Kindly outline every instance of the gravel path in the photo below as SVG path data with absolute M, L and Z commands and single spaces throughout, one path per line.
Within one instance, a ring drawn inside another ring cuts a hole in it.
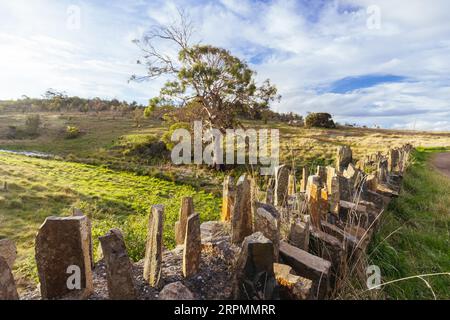
M 437 153 L 432 159 L 432 165 L 441 173 L 446 176 L 450 178 L 450 153 Z

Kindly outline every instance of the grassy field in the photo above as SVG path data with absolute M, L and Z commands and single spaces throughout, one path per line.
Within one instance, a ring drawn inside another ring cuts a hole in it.
M 119 227 L 124 231 L 129 252 L 134 260 L 143 258 L 148 210 L 153 203 L 166 205 L 165 246 L 173 247 L 173 226 L 178 216 L 179 204 L 182 196 L 193 195 L 196 208 L 203 220 L 213 220 L 219 217 L 221 185 L 224 173 L 216 172 L 200 166 L 175 166 L 167 162 L 159 162 L 126 153 L 127 148 L 152 138 L 159 139 L 168 129 L 161 121 L 143 119 L 140 127 L 136 127 L 132 118 L 112 113 L 88 114 L 70 114 L 40 113 L 43 124 L 39 138 L 24 140 L 9 140 L 4 138 L 9 126 L 24 126 L 26 114 L 0 114 L 0 149 L 46 152 L 56 156 L 56 160 L 37 159 L 0 152 L 0 183 L 7 180 L 10 190 L 0 193 L 0 237 L 10 237 L 18 243 L 19 257 L 15 272 L 20 284 L 35 276 L 33 253 L 35 232 L 46 217 L 52 215 L 69 215 L 72 207 L 80 208 L 92 218 L 94 239 L 112 227 Z M 416 154 L 415 162 L 406 178 L 402 197 L 391 205 L 381 232 L 377 237 L 371 258 L 382 268 L 384 281 L 419 274 L 449 270 L 448 210 L 450 202 L 450 182 L 429 170 L 426 160 L 431 151 L 427 150 Z M 243 122 L 247 128 L 276 128 L 280 130 L 280 161 L 301 167 L 333 163 L 337 145 L 351 145 L 355 158 L 410 142 L 416 146 L 450 147 L 450 133 L 438 133 L 356 128 L 322 129 L 308 129 L 277 123 Z M 386 287 L 386 292 L 390 298 L 430 298 L 432 293 L 419 278 L 395 283 Z M 449 282 L 443 277 L 429 279 L 438 297 L 449 297 Z M 68 125 L 78 127 L 83 134 L 75 139 L 65 139 L 64 130 Z M 394 230 L 394 234 L 384 240 Z
M 397 281 L 384 286 L 383 291 L 388 299 L 450 299 L 450 180 L 434 170 L 430 163 L 430 158 L 435 152 L 450 151 L 444 148 L 419 148 L 413 155 L 413 160 L 405 176 L 401 193 L 398 199 L 394 200 L 384 214 L 380 231 L 377 233 L 369 251 L 371 263 L 380 266 L 383 282 Z M 447 273 L 447 275 L 429 275 L 429 274 Z
M 132 173 L 115 171 L 100 167 L 70 162 L 32 158 L 0 152 L 0 181 L 8 181 L 8 191 L 0 192 L 0 236 L 11 238 L 18 243 L 19 257 L 17 265 L 18 274 L 28 277 L 33 277 L 33 259 L 34 237 L 39 226 L 47 216 L 69 215 L 72 207 L 80 208 L 91 217 L 93 224 L 93 237 L 97 246 L 97 238 L 113 227 L 120 227 L 124 232 L 130 256 L 135 260 L 143 258 L 149 209 L 152 204 L 165 204 L 165 220 L 164 243 L 169 248 L 173 246 L 173 226 L 178 217 L 178 211 L 182 196 L 193 196 L 196 211 L 200 213 L 202 220 L 216 220 L 220 214 L 220 199 L 208 193 L 194 189 L 190 186 L 148 176 L 140 176 Z

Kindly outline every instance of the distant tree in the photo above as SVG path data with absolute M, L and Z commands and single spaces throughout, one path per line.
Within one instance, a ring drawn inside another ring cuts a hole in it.
M 134 111 L 133 115 L 134 123 L 135 123 L 135 127 L 141 127 L 141 122 L 144 114 L 144 110 L 141 108 L 136 108 Z
M 328 113 L 309 113 L 305 119 L 305 126 L 308 127 L 329 128 L 334 128 L 336 127 L 331 115 Z
M 257 114 L 269 108 L 270 102 L 280 98 L 275 87 L 267 79 L 260 87 L 255 84 L 255 72 L 249 68 L 245 62 L 234 56 L 227 50 L 209 45 L 191 44 L 190 40 L 193 33 L 192 22 L 180 11 L 180 18 L 178 22 L 168 26 L 160 26 L 152 28 L 141 40 L 134 41 L 144 52 L 143 61 L 139 60 L 137 64 L 143 64 L 147 69 L 147 75 L 140 77 L 133 75 L 130 80 L 142 81 L 168 75 L 171 79 L 161 88 L 159 96 L 152 99 L 149 108 L 175 106 L 181 109 L 194 106 L 200 109 L 190 120 L 203 120 L 207 126 L 218 128 L 223 131 L 238 124 L 236 117 L 237 113 Z M 177 59 L 172 58 L 167 52 L 156 49 L 157 41 L 167 41 L 175 45 L 179 51 Z

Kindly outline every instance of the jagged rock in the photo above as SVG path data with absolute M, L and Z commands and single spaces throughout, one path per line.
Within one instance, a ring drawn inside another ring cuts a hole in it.
M 88 230 L 88 222 L 86 216 L 79 216 L 75 217 L 48 217 L 40 228 L 37 235 L 35 243 L 35 255 L 40 283 L 41 296 L 45 299 L 53 299 L 66 297 L 83 299 L 88 297 L 93 291 L 93 286 L 90 253 L 90 242 Z
M 132 264 L 128 256 L 124 240 L 120 230 L 116 229 L 111 229 L 105 236 L 99 237 L 106 266 L 106 274 L 109 297 L 113 300 L 132 300 L 137 298 L 132 270 Z
M 302 170 L 302 177 L 300 187 L 300 192 L 306 192 L 308 178 L 309 176 L 308 168 L 307 167 L 303 167 Z
M 283 263 L 287 264 L 292 267 L 297 274 L 313 281 L 314 287 L 314 298 L 323 299 L 326 297 L 329 289 L 329 281 L 331 262 L 311 254 L 305 251 L 295 247 L 281 240 L 280 247 L 280 253 Z
M 288 186 L 288 196 L 291 196 L 296 194 L 297 190 L 297 185 L 296 178 L 294 173 L 290 173 L 289 175 Z
M 399 150 L 397 149 L 390 149 L 388 153 L 388 171 L 391 173 L 398 173 L 399 171 Z
M 327 187 L 328 195 L 329 211 L 334 214 L 337 215 L 339 214 L 340 202 L 340 192 L 339 179 L 337 175 L 333 175 L 332 177 L 328 176 L 328 180 Z
M 273 269 L 274 258 L 273 253 L 273 243 L 260 232 L 257 232 L 244 239 L 239 257 L 235 269 L 235 273 L 233 283 L 233 295 L 234 299 L 265 300 L 274 298 L 277 296 L 275 275 Z
M 80 209 L 74 208 L 72 214 L 72 216 L 85 216 L 87 220 L 88 231 L 89 247 L 89 251 L 91 262 L 91 268 L 93 269 L 95 265 L 94 257 L 93 252 L 92 232 L 92 224 L 90 220 Z
M 19 298 L 17 291 L 16 285 L 10 268 L 8 263 L 4 257 L 0 256 L 0 300 L 18 300 Z
M 232 242 L 235 244 L 241 244 L 244 238 L 249 235 L 253 232 L 252 218 L 251 191 L 251 187 L 249 179 L 244 175 L 239 178 L 237 183 L 236 190 L 235 204 L 233 208 L 232 221 Z
M 162 251 L 162 242 L 164 218 L 164 206 L 160 205 L 152 205 L 151 210 L 148 228 L 148 235 L 146 247 L 146 251 L 144 261 L 144 279 L 153 287 L 158 287 L 160 282 L 161 269 Z
M 323 215 L 327 216 L 326 215 L 326 211 L 327 203 L 324 208 L 324 202 L 325 200 L 321 197 L 323 196 L 322 189 L 320 185 L 320 177 L 316 175 L 309 177 L 308 181 L 307 190 L 307 197 L 309 213 L 311 217 L 311 221 L 313 225 L 320 229 L 320 221 Z
M 186 229 L 186 233 L 184 245 L 183 260 L 183 273 L 184 277 L 190 277 L 198 273 L 200 265 L 201 255 L 201 241 L 200 222 L 200 218 L 198 213 L 192 215 L 188 217 Z
M 310 228 L 310 222 L 295 221 L 291 223 L 289 238 L 289 240 L 290 244 L 294 246 L 303 250 L 308 251 L 309 246 Z
M 336 167 L 339 172 L 343 172 L 345 168 L 349 167 L 348 166 L 352 161 L 352 151 L 350 147 L 348 146 L 342 146 L 338 147 L 337 152 Z
M 317 166 L 317 170 L 316 175 L 320 177 L 320 182 L 321 186 L 326 185 L 327 181 L 327 168 L 323 166 Z
M 15 244 L 12 240 L 8 239 L 1 239 L 0 242 L 0 257 L 4 258 L 8 264 L 9 268 L 12 269 L 17 256 L 17 250 Z
M 287 203 L 288 193 L 289 173 L 289 169 L 286 165 L 282 165 L 275 168 L 275 184 L 274 195 L 275 193 L 274 201 L 274 205 L 282 207 L 286 205 Z
M 231 215 L 233 211 L 233 207 L 235 198 L 235 192 L 234 179 L 232 176 L 228 176 L 224 178 L 223 190 L 222 205 L 222 209 L 221 220 L 226 222 L 231 220 Z
M 187 220 L 190 215 L 194 214 L 194 208 L 193 201 L 192 197 L 183 197 L 181 200 L 181 204 L 179 216 L 179 220 L 176 222 L 175 227 L 175 240 L 177 245 L 181 245 L 185 243 L 184 242 L 186 232 L 186 228 Z
M 290 266 L 284 264 L 274 263 L 274 271 L 277 282 L 280 288 L 280 299 L 297 300 L 304 300 L 311 299 L 313 295 L 312 282 L 311 280 L 295 275 L 295 274 Z
M 275 261 L 278 261 L 279 253 L 280 231 L 280 221 L 279 223 L 280 216 L 278 212 L 275 207 L 266 204 L 258 203 L 258 209 L 256 210 L 255 221 L 255 232 L 260 232 L 273 243 L 274 253 L 274 257 Z
M 159 294 L 158 300 L 193 300 L 195 299 L 193 293 L 185 286 L 179 281 L 168 284 L 164 287 Z

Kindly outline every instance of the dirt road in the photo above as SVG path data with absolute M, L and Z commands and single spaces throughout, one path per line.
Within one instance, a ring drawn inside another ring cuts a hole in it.
M 450 178 L 450 153 L 437 153 L 432 159 L 432 165 L 440 172 L 444 175 Z

